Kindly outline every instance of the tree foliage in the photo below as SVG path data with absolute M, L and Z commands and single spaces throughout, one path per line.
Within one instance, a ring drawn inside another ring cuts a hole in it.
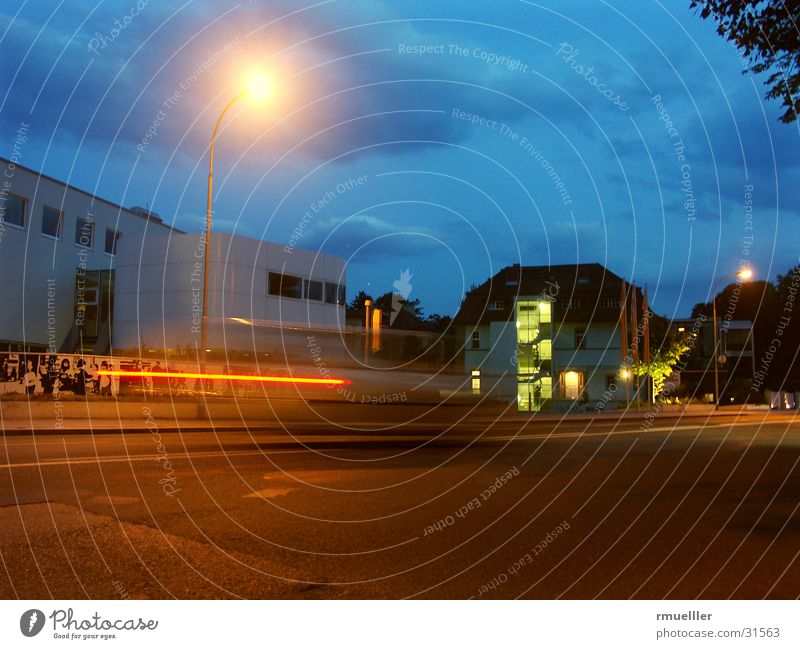
M 713 16 L 719 34 L 736 45 L 748 63 L 746 71 L 768 74 L 765 84 L 769 87 L 765 96 L 769 99 L 782 99 L 786 109 L 780 119 L 786 123 L 795 122 L 800 105 L 800 6 L 796 0 L 691 0 L 691 8 L 700 8 L 700 14 L 703 20 Z
M 657 397 L 662 394 L 667 380 L 685 353 L 691 349 L 690 338 L 692 334 L 686 334 L 659 349 L 652 356 L 649 362 L 640 361 L 631 365 L 631 370 L 637 377 L 648 376 L 652 379 L 654 393 Z

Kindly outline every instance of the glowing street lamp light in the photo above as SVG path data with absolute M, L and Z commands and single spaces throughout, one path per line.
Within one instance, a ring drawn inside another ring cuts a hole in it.
M 712 324 L 713 330 L 714 378 L 715 382 L 714 409 L 718 409 L 720 400 L 719 387 L 719 376 L 718 372 L 719 366 L 719 358 L 717 322 L 716 301 L 717 291 L 722 282 L 737 277 L 742 281 L 747 281 L 752 277 L 753 273 L 751 268 L 743 268 L 738 271 L 730 274 L 723 277 L 715 284 L 712 297 L 713 320 Z
M 201 326 L 200 359 L 202 371 L 205 372 L 206 354 L 209 350 L 207 346 L 208 290 L 208 274 L 210 237 L 212 217 L 214 149 L 217 132 L 225 114 L 239 99 L 246 98 L 254 102 L 263 102 L 271 95 L 271 87 L 269 81 L 264 75 L 257 73 L 250 77 L 246 85 L 246 89 L 232 98 L 224 108 L 220 114 L 213 129 L 210 143 L 206 217 L 205 232 L 203 283 L 202 314 Z

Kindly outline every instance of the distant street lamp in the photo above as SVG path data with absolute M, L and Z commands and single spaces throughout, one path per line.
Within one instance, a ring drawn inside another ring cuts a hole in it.
M 717 326 L 716 297 L 719 286 L 725 281 L 737 277 L 741 280 L 746 281 L 752 277 L 752 270 L 749 268 L 744 268 L 735 273 L 724 276 L 714 286 L 712 298 L 713 320 L 712 324 L 713 328 L 714 368 L 715 389 L 714 398 L 714 409 L 716 410 L 719 406 L 720 397 L 719 390 L 719 377 L 718 373 L 719 363 L 718 335 Z
M 214 149 L 217 133 L 223 118 L 229 109 L 240 99 L 245 97 L 256 102 L 264 101 L 270 95 L 270 86 L 268 80 L 260 74 L 255 74 L 249 79 L 246 89 L 231 99 L 221 112 L 213 130 L 210 143 L 209 167 L 207 197 L 207 207 L 205 229 L 204 261 L 203 270 L 203 287 L 200 355 L 201 369 L 205 372 L 207 346 L 208 294 L 208 274 L 210 237 L 212 217 Z

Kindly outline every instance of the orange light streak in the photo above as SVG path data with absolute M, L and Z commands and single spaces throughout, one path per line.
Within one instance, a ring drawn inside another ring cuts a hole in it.
M 347 385 L 351 383 L 349 379 L 330 378 L 291 377 L 275 376 L 247 375 L 218 374 L 198 373 L 137 371 L 118 370 L 99 370 L 96 374 L 121 377 L 149 377 L 222 380 L 281 383 L 320 385 Z

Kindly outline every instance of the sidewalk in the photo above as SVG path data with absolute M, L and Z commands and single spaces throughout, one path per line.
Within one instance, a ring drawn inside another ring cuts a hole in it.
M 352 404 L 348 407 L 340 401 L 292 402 L 283 403 L 247 402 L 234 403 L 106 402 L 64 402 L 73 404 L 70 412 L 54 419 L 52 402 L 13 402 L 20 406 L 7 413 L 7 403 L 0 408 L 0 432 L 5 435 L 37 435 L 137 433 L 206 432 L 212 430 L 223 432 L 235 432 L 266 428 L 278 430 L 288 427 L 304 426 L 324 429 L 329 427 L 324 418 L 332 419 L 339 426 L 351 425 L 356 429 L 397 423 L 404 416 L 415 421 L 406 427 L 421 428 L 449 423 L 455 418 L 447 417 L 456 407 L 464 411 L 458 414 L 465 424 L 490 425 L 494 421 L 545 423 L 605 421 L 639 421 L 654 414 L 659 420 L 739 416 L 764 418 L 771 412 L 765 407 L 724 407 L 715 411 L 712 406 L 698 406 L 680 410 L 636 410 L 603 412 L 521 414 L 507 404 L 494 402 L 473 406 L 462 404 L 447 406 L 429 403 L 409 403 L 387 406 Z M 316 421 L 309 419 L 308 405 L 321 415 Z M 391 416 L 391 422 L 379 422 L 380 415 Z M 792 414 L 784 411 L 771 411 L 777 414 Z

